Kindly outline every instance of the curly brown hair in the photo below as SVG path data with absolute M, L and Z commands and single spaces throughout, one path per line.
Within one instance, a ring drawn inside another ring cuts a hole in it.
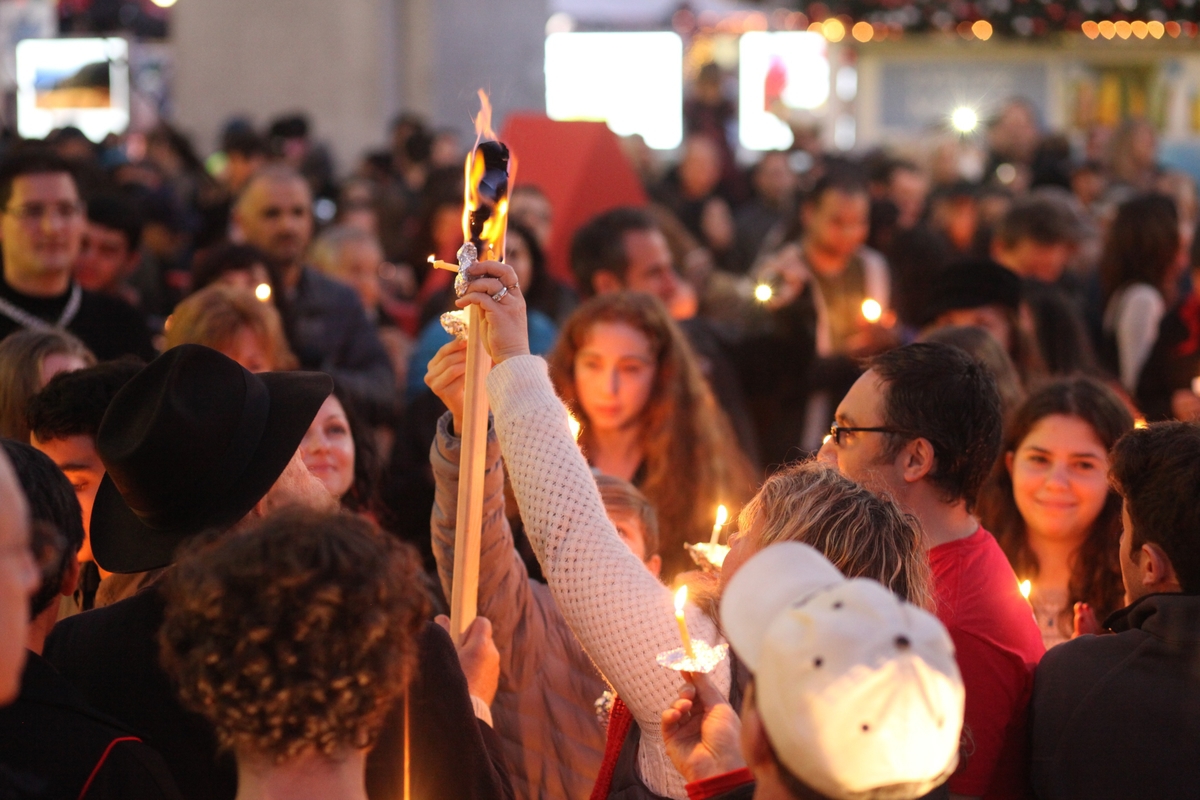
M 637 486 L 655 507 L 659 522 L 663 575 L 668 581 L 678 572 L 688 568 L 690 562 L 682 544 L 706 540 L 711 532 L 716 507 L 725 503 L 733 514 L 752 493 L 757 477 L 739 446 L 726 415 L 717 404 L 687 340 L 658 299 L 643 293 L 619 292 L 596 296 L 579 307 L 565 323 L 556 346 L 548 357 L 550 376 L 560 397 L 581 424 L 580 444 L 586 455 L 591 445 L 588 420 L 575 391 L 575 357 L 587 341 L 595 324 L 602 322 L 622 322 L 645 335 L 655 356 L 656 373 L 650 396 L 640 416 L 645 479 Z
M 417 636 L 430 604 L 416 577 L 420 562 L 412 548 L 380 532 L 374 524 L 348 512 L 318 513 L 297 507 L 270 516 L 244 531 L 192 543 L 165 579 L 166 612 L 159 639 L 163 666 L 176 683 L 184 706 L 210 719 L 222 749 L 272 758 L 277 764 L 312 752 L 331 757 L 342 750 L 371 747 L 393 702 L 402 695 L 416 668 Z

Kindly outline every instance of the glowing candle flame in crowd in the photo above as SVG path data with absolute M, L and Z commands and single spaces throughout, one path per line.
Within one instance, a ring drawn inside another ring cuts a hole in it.
M 256 286 L 254 293 L 257 299 L 261 302 L 266 302 L 270 300 L 272 294 L 272 290 L 270 285 L 266 283 L 261 283 Z
M 716 520 L 712 531 L 711 544 L 717 544 L 723 527 L 728 520 L 728 511 L 725 505 L 722 504 L 718 506 L 716 514 Z
M 680 588 L 675 596 L 675 613 L 682 640 L 685 653 L 689 659 L 695 659 L 695 653 L 691 638 L 688 630 L 684 612 L 688 597 L 688 587 L 685 585 Z
M 861 309 L 864 318 L 870 323 L 876 323 L 882 318 L 882 306 L 877 300 L 868 297 L 862 302 Z
M 576 442 L 578 442 L 581 434 L 582 426 L 576 417 L 572 413 L 568 412 L 568 425 Z
M 754 296 L 759 302 L 766 303 L 772 299 L 774 292 L 771 286 L 766 283 L 761 283 L 754 287 Z
M 965 106 L 962 106 L 954 109 L 951 115 L 951 123 L 954 129 L 960 133 L 964 134 L 968 134 L 972 132 L 977 128 L 979 120 L 977 112 L 973 109 Z
M 1032 589 L 1032 584 L 1030 580 L 1027 579 L 1019 582 L 1019 590 L 1022 596 L 1027 600 L 1029 599 Z
M 1135 429 L 1144 429 L 1148 427 L 1148 424 L 1145 418 L 1141 416 L 1135 417 L 1134 425 Z

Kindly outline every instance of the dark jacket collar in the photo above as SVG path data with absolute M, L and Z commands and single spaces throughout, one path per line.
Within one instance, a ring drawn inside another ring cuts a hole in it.
M 1104 626 L 1117 633 L 1133 630 L 1141 630 L 1163 640 L 1184 644 L 1200 644 L 1200 596 L 1180 593 L 1149 594 L 1128 606 L 1115 612 L 1105 621 Z

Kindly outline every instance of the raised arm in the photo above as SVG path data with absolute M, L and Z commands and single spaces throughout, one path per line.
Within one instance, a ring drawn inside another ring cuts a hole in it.
M 560 610 L 581 643 L 637 719 L 643 737 L 638 759 L 642 778 L 653 792 L 674 797 L 685 797 L 684 782 L 666 755 L 661 732 L 661 712 L 675 702 L 682 679 L 654 663 L 657 653 L 681 646 L 670 594 L 623 543 L 606 514 L 592 474 L 569 429 L 566 410 L 554 392 L 543 359 L 528 355 L 524 322 L 524 306 L 509 267 L 491 261 L 472 268 L 477 275 L 501 276 L 478 279 L 460 305 L 475 301 L 484 309 L 489 325 L 489 349 L 497 363 L 487 381 L 495 425 L 526 530 Z M 711 642 L 718 640 L 715 625 L 696 608 L 688 608 L 687 617 L 693 636 Z M 724 664 L 713 680 L 723 694 L 728 695 L 730 673 Z M 511 289 L 498 303 L 493 297 L 503 285 Z

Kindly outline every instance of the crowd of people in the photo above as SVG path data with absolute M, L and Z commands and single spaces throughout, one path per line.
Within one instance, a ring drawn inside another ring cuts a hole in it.
M 725 136 L 719 91 L 689 100 L 679 162 L 664 170 L 634 138 L 624 143 L 651 202 L 608 209 L 573 231 L 567 264 L 549 260 L 556 213 L 543 186 L 515 185 L 503 260 L 473 264 L 462 289 L 429 258 L 455 262 L 462 241 L 464 141 L 407 113 L 395 121 L 389 144 L 340 178 L 303 117 L 282 118 L 263 131 L 236 121 L 207 160 L 170 127 L 96 146 L 72 128 L 3 147 L 0 180 L 0 798 L 180 798 L 199 800 L 586 798 L 1191 798 L 1200 788 L 1200 679 L 1200 246 L 1194 181 L 1158 165 L 1153 128 L 1135 119 L 1074 149 L 1019 99 L 1004 104 L 981 141 L 937 140 L 926 153 L 825 154 L 814 136 L 743 168 Z M 446 613 L 454 591 L 468 345 L 442 327 L 442 312 L 479 306 L 490 359 L 477 617 L 455 642 Z M 731 648 L 708 672 L 666 669 L 659 656 L 692 642 Z M 688 546 L 727 541 L 722 561 Z

